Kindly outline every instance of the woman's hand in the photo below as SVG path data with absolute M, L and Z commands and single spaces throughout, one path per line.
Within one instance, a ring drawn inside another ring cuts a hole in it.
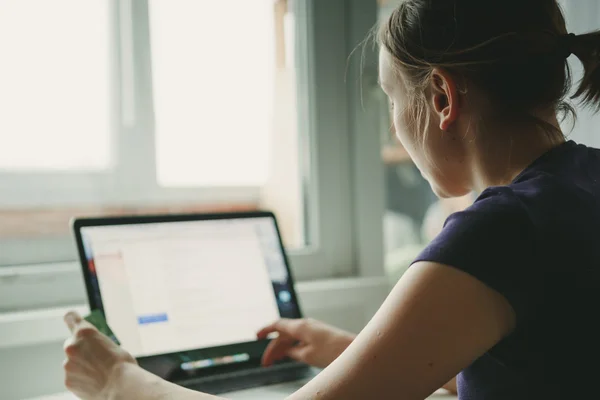
M 65 385 L 69 390 L 82 399 L 106 399 L 110 397 L 110 382 L 120 367 L 125 363 L 137 364 L 135 359 L 128 353 L 114 343 L 88 322 L 83 319 L 77 313 L 71 312 L 65 315 L 64 320 L 73 335 L 65 341 L 64 350 L 67 357 L 64 363 L 65 377 Z
M 354 339 L 355 335 L 311 319 L 282 319 L 263 329 L 257 334 L 259 339 L 266 339 L 269 334 L 277 332 L 278 336 L 269 344 L 264 353 L 262 360 L 263 366 L 268 366 L 286 357 L 320 368 L 325 368 L 339 356 L 350 344 Z

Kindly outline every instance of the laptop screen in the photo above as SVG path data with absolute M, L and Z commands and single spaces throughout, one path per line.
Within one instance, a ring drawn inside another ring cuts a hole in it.
M 80 227 L 81 242 L 88 270 L 88 289 L 93 307 L 103 310 L 107 321 L 124 348 L 137 358 L 209 348 L 223 349 L 211 355 L 237 356 L 243 362 L 251 356 L 238 346 L 234 355 L 226 350 L 228 345 L 256 342 L 256 331 L 282 316 L 291 317 L 300 316 L 274 218 L 270 215 L 250 218 L 219 219 L 119 224 Z M 202 365 L 212 365 L 210 361 L 201 358 Z M 196 360 L 190 358 L 187 367 L 193 366 Z

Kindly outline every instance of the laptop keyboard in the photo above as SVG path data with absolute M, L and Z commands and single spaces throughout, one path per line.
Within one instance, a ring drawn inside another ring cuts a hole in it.
M 235 372 L 220 374 L 217 376 L 206 377 L 195 380 L 182 383 L 182 386 L 194 390 L 214 395 L 280 383 L 289 382 L 311 378 L 316 375 L 316 370 L 305 365 L 299 364 L 285 364 L 271 367 L 267 369 L 263 368 L 256 368 Z

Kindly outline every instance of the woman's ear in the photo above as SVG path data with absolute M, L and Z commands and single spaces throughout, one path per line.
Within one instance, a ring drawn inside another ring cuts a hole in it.
M 456 83 L 453 76 L 446 71 L 438 68 L 434 68 L 431 74 L 431 100 L 434 112 L 437 117 L 439 122 L 439 126 L 442 131 L 448 131 L 457 118 L 459 111 L 459 100 Z

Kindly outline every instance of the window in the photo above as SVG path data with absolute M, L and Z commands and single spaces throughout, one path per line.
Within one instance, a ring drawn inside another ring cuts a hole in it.
M 302 213 L 295 100 L 295 67 L 291 59 L 276 60 L 277 52 L 294 53 L 293 23 L 285 3 L 264 0 L 251 4 L 245 1 L 209 2 L 186 1 L 150 2 L 146 13 L 133 2 L 34 1 L 2 0 L 0 46 L 7 62 L 2 76 L 0 102 L 6 112 L 1 123 L 4 145 L 0 151 L 1 178 L 13 193 L 5 199 L 4 220 L 15 220 L 14 207 L 19 207 L 19 221 L 2 235 L 12 245 L 22 241 L 18 254 L 7 254 L 2 263 L 57 261 L 74 258 L 73 249 L 54 243 L 68 237 L 68 221 L 72 216 L 156 212 L 217 211 L 224 209 L 254 209 L 267 206 L 281 214 L 283 234 L 289 247 L 296 248 L 306 245 Z M 274 171 L 288 171 L 285 184 L 277 188 L 294 194 L 279 200 L 272 192 Z M 232 25 L 214 41 L 214 33 L 223 30 L 223 21 L 214 15 L 226 16 Z M 45 241 L 47 251 L 21 252 L 23 248 L 39 247 Z M 286 158 L 272 157 L 275 152 L 285 152 Z M 275 140 L 275 131 L 286 138 Z M 144 101 L 151 92 L 153 102 Z M 231 13 L 231 6 L 243 12 Z M 147 33 L 141 40 L 138 33 Z
M 147 213 L 272 209 L 277 213 L 297 279 L 310 279 L 353 275 L 359 271 L 360 249 L 356 247 L 352 171 L 352 128 L 348 109 L 361 101 L 346 98 L 348 57 L 358 38 L 363 39 L 374 22 L 375 4 L 357 1 L 335 2 L 276 0 L 245 1 L 139 0 L 84 2 L 77 0 L 0 0 L 0 51 L 5 61 L 1 72 L 0 163 L 0 266 L 39 265 L 34 271 L 44 271 L 44 277 L 30 291 L 41 300 L 27 303 L 43 304 L 48 292 L 56 291 L 57 303 L 75 301 L 60 296 L 71 291 L 61 285 L 63 274 L 78 274 L 74 248 L 67 225 L 71 217 Z M 62 263 L 54 276 L 51 263 Z
M 0 168 L 3 172 L 62 171 L 99 171 L 108 169 L 110 162 L 110 117 L 109 8 L 106 2 L 82 2 L 75 0 L 60 0 L 51 2 L 40 0 L 8 1 L 3 0 L 0 4 L 2 8 L 0 15 L 0 47 L 3 59 L 0 77 L 0 106 L 3 111 L 0 123 L 0 136 L 3 144 L 0 148 Z M 79 18 L 65 18 L 68 12 Z
M 255 187 L 259 189 L 259 204 L 279 211 L 284 238 L 289 247 L 303 247 L 306 238 L 303 231 L 298 146 L 294 60 L 289 57 L 294 48 L 293 14 L 287 11 L 286 2 L 232 0 L 224 2 L 201 2 L 190 0 L 161 1 L 155 0 L 149 2 L 154 110 L 155 119 L 157 175 L 159 185 L 164 188 L 201 187 Z M 275 191 L 290 193 L 282 199 Z M 227 16 L 226 21 L 213 16 Z M 285 179 L 278 179 L 284 173 Z
M 166 187 L 229 186 L 262 186 L 268 182 L 276 88 L 275 76 L 277 67 L 285 68 L 285 62 L 277 66 L 275 62 L 275 34 L 272 1 L 254 1 L 199 2 L 194 0 L 176 0 L 167 2 L 156 0 L 150 2 L 150 17 L 154 102 L 156 125 L 157 171 L 159 183 Z M 227 15 L 227 22 L 213 15 Z M 283 45 L 293 46 L 285 40 Z M 235 13 L 227 12 L 234 7 Z

